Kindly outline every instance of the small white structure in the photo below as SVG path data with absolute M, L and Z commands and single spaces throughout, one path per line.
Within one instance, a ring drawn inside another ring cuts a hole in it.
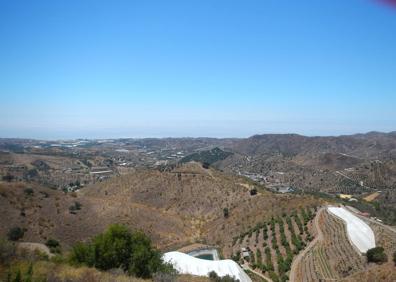
M 370 249 L 375 247 L 375 236 L 373 230 L 362 220 L 344 208 L 334 207 L 328 207 L 328 211 L 339 218 L 343 220 L 346 224 L 347 230 L 347 234 L 352 244 L 362 253 L 366 253 Z
M 193 257 L 184 253 L 178 252 L 167 252 L 163 256 L 164 261 L 172 264 L 179 273 L 200 276 L 208 276 L 209 272 L 215 271 L 218 276 L 222 277 L 228 275 L 237 279 L 241 282 L 251 282 L 251 280 L 248 276 L 237 263 L 232 260 L 222 260 L 214 261 L 201 259 Z

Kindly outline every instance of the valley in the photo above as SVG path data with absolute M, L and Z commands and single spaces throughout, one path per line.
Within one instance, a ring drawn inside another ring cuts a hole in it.
M 242 139 L 222 139 L 200 138 L 83 140 L 65 141 L 46 141 L 15 139 L 0 139 L 0 213 L 6 218 L 0 226 L 0 236 L 5 238 L 12 228 L 19 227 L 23 232 L 23 238 L 19 241 L 45 244 L 50 238 L 59 241 L 62 252 L 66 254 L 79 242 L 84 242 L 106 230 L 111 225 L 117 223 L 136 231 L 141 230 L 151 239 L 155 247 L 164 253 L 184 249 L 196 245 L 210 246 L 219 251 L 220 259 L 231 259 L 237 263 L 256 281 L 358 281 L 365 273 L 377 281 L 392 281 L 394 272 L 391 260 L 396 248 L 396 238 L 394 228 L 396 217 L 395 201 L 396 181 L 396 135 L 392 133 L 370 133 L 363 135 L 332 137 L 307 137 L 295 135 L 265 135 Z M 373 229 L 377 246 L 384 247 L 388 262 L 379 265 L 367 262 L 366 255 L 358 253 L 349 239 L 345 222 L 327 211 L 329 206 L 344 205 Z

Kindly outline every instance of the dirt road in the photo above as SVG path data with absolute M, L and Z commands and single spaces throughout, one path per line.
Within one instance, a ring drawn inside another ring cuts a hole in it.
M 243 268 L 250 271 L 264 279 L 264 280 L 270 282 L 274 282 L 271 279 L 264 275 L 250 268 L 248 264 L 245 264 L 244 263 Z

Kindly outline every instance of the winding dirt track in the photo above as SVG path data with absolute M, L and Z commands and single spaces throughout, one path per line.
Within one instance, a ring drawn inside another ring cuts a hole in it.
M 327 208 L 323 207 L 318 210 L 318 211 L 315 217 L 313 226 L 316 232 L 316 236 L 310 243 L 301 253 L 296 256 L 292 263 L 290 274 L 289 281 L 294 282 L 298 282 L 297 277 L 298 277 L 297 273 L 299 264 L 300 264 L 302 259 L 306 254 L 308 252 L 315 246 L 318 241 L 322 241 L 323 239 L 323 234 L 320 228 L 319 221 L 320 216 L 322 212 Z
M 243 265 L 243 268 L 248 270 L 259 276 L 265 280 L 265 281 L 269 282 L 273 282 L 270 278 L 266 276 L 261 273 L 254 270 L 250 268 L 248 264 L 244 264 L 246 265 Z

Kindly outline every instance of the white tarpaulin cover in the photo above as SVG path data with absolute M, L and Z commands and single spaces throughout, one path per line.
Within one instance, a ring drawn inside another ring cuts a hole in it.
M 329 207 L 328 209 L 331 213 L 340 218 L 346 222 L 348 236 L 351 242 L 359 249 L 361 253 L 366 253 L 370 249 L 375 247 L 375 238 L 374 233 L 370 227 L 362 220 L 344 208 L 334 207 Z
M 221 260 L 215 261 L 196 258 L 181 252 L 168 252 L 163 255 L 164 261 L 173 264 L 174 268 L 180 273 L 185 274 L 189 274 L 199 276 L 208 276 L 208 272 L 215 271 L 217 275 L 222 277 L 228 275 L 237 279 L 241 282 L 251 282 L 251 280 L 248 276 L 237 263 L 232 260 Z

